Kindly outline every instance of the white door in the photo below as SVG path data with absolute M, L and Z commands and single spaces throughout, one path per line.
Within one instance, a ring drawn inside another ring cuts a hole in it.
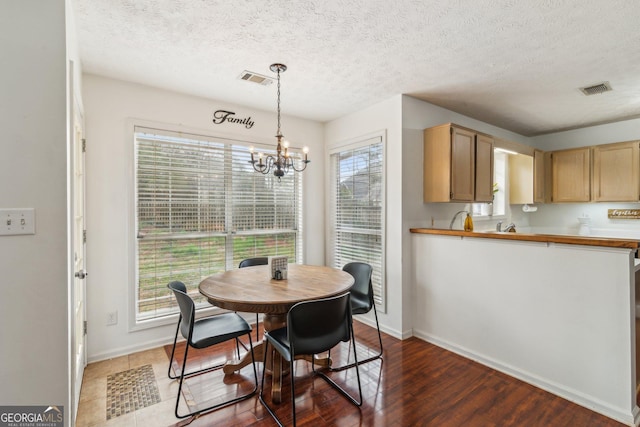
M 82 119 L 78 106 L 74 105 L 72 141 L 73 151 L 72 183 L 73 187 L 73 227 L 72 234 L 74 261 L 73 309 L 73 350 L 74 354 L 72 370 L 73 380 L 74 412 L 77 411 L 84 370 L 86 363 L 86 326 L 85 289 L 85 255 L 86 239 L 84 213 L 85 209 L 85 176 L 84 171 L 85 161 Z

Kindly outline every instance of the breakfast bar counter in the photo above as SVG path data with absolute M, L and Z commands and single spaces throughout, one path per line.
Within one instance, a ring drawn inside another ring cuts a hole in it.
M 640 410 L 636 404 L 635 323 L 636 314 L 635 283 L 637 240 L 625 239 L 499 232 L 475 232 L 422 228 L 411 228 L 412 266 L 413 335 L 501 371 L 629 425 L 637 425 L 640 420 Z
M 639 242 L 635 240 L 586 236 L 544 234 L 488 231 L 470 232 L 459 230 L 440 229 L 430 228 L 411 228 L 410 233 L 444 235 L 478 238 L 511 240 L 565 244 L 591 246 L 595 246 L 619 248 L 637 249 Z

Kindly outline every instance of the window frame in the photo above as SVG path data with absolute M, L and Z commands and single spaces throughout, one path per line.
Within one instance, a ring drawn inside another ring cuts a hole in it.
M 382 165 L 381 169 L 382 179 L 380 222 L 381 253 L 380 266 L 380 282 L 379 289 L 380 301 L 376 303 L 376 307 L 379 312 L 383 313 L 387 313 L 386 252 L 386 192 L 387 170 L 387 156 L 386 131 L 378 131 L 348 140 L 332 144 L 328 147 L 326 160 L 327 164 L 328 200 L 326 212 L 327 212 L 327 228 L 328 232 L 326 253 L 328 264 L 336 268 L 342 268 L 342 266 L 337 266 L 333 265 L 336 244 L 335 213 L 336 187 L 333 182 L 335 178 L 332 166 L 332 155 L 345 151 L 354 150 L 380 143 L 382 147 Z M 374 291 L 376 286 L 374 283 Z
M 266 139 L 241 137 L 217 132 L 207 132 L 182 126 L 137 119 L 127 119 L 126 132 L 126 138 L 131 141 L 129 153 L 127 157 L 128 167 L 128 180 L 130 184 L 127 188 L 126 194 L 128 207 L 128 225 L 127 234 L 129 243 L 127 248 L 128 274 L 128 284 L 127 288 L 128 326 L 130 332 L 175 324 L 179 314 L 178 312 L 155 318 L 138 320 L 137 311 L 138 271 L 137 204 L 137 157 L 136 134 L 140 129 L 144 129 L 169 134 L 182 134 L 222 143 L 236 146 L 253 147 L 264 152 L 275 151 L 273 141 Z M 304 209 L 303 195 L 304 191 L 304 179 L 301 175 L 295 184 L 298 192 L 296 203 L 297 209 L 296 253 L 294 262 L 304 263 L 305 252 Z M 233 263 L 233 256 L 228 249 L 233 246 L 233 238 L 237 236 L 261 234 L 260 232 L 234 231 L 231 227 L 231 207 L 229 203 L 230 197 L 227 191 L 225 207 L 227 214 L 224 234 L 226 238 L 225 253 L 225 268 L 237 268 Z M 219 307 L 211 306 L 196 309 L 196 318 L 205 317 L 222 311 Z M 280 232 L 284 230 L 265 230 L 263 234 L 270 234 Z M 300 149 L 291 146 L 290 151 L 297 153 Z M 230 157 L 230 152 L 225 149 L 226 155 Z M 229 186 L 227 181 L 224 186 Z
M 494 197 L 493 205 L 491 211 L 495 213 L 496 205 L 500 204 L 502 212 L 497 214 L 492 213 L 491 215 L 487 214 L 489 203 L 472 203 L 471 210 L 474 221 L 504 220 L 507 216 L 507 208 L 509 204 L 508 195 L 508 154 L 497 150 L 494 148 L 493 154 L 494 158 L 494 177 L 493 182 L 498 184 L 498 192 Z M 496 166 L 498 163 L 502 163 L 502 171 Z M 497 175 L 503 175 L 500 177 Z

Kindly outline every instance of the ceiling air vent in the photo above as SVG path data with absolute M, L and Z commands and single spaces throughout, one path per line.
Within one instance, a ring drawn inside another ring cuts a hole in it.
M 273 79 L 269 77 L 245 70 L 244 70 L 239 77 L 239 79 L 256 83 L 265 86 L 269 85 L 273 83 Z
M 587 87 L 580 88 L 580 89 L 584 94 L 588 96 L 589 95 L 600 94 L 612 90 L 611 86 L 610 86 L 609 82 L 603 82 L 598 84 Z

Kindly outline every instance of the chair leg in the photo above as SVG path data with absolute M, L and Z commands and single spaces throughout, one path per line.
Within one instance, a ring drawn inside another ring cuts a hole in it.
M 239 401 L 247 399 L 256 394 L 258 387 L 258 381 L 257 372 L 252 344 L 251 332 L 248 332 L 247 335 L 249 339 L 249 346 L 251 353 L 254 376 L 254 383 L 255 385 L 253 390 L 246 394 L 238 397 L 200 410 L 194 411 L 184 415 L 179 414 L 178 410 L 182 387 L 184 379 L 192 376 L 197 373 L 202 373 L 215 370 L 224 366 L 224 363 L 211 368 L 207 368 L 191 373 L 185 375 L 187 356 L 189 346 L 185 347 L 185 352 L 180 379 L 175 409 L 175 417 L 181 419 L 211 411 L 219 408 L 228 406 Z
M 176 375 L 171 376 L 173 375 L 171 373 L 173 360 L 174 358 L 178 335 L 182 317 L 181 316 L 180 314 L 179 318 L 178 325 L 176 329 L 172 351 L 168 370 L 168 377 L 171 379 L 176 379 L 179 377 Z
M 383 360 L 383 348 L 381 334 L 378 320 L 377 311 L 374 304 L 373 306 L 379 342 L 379 350 L 377 354 L 373 356 L 358 362 L 361 365 L 378 359 Z M 330 367 L 330 371 L 339 371 L 351 368 L 355 366 L 355 363 L 351 363 L 346 365 L 338 367 Z
M 269 353 L 269 341 L 265 339 L 264 344 L 263 369 L 262 374 L 261 385 L 259 395 L 259 400 L 264 407 L 267 411 L 280 427 L 284 427 L 282 423 L 275 413 L 273 409 L 268 405 L 264 398 L 264 384 L 268 351 Z M 293 376 L 293 371 L 289 374 Z M 295 426 L 295 419 L 294 424 Z M 272 359 L 273 362 L 273 356 Z
M 360 364 L 357 359 L 355 337 L 352 328 L 351 333 L 351 338 L 355 361 L 353 365 L 356 369 L 357 378 L 359 395 L 359 401 L 353 397 L 333 380 L 323 373 L 315 370 L 315 365 L 312 358 L 312 369 L 313 373 L 321 377 L 330 385 L 338 391 L 356 406 L 361 406 L 363 401 L 362 397 L 361 382 L 359 372 L 359 366 Z
M 260 342 L 259 341 L 259 315 L 260 314 L 256 313 L 256 343 Z M 243 343 L 240 339 L 239 341 L 239 343 L 247 352 L 248 350 L 248 349 L 244 342 Z M 239 348 L 238 350 L 238 355 L 239 353 Z
M 177 343 L 177 339 L 181 322 L 181 316 L 176 329 L 176 331 L 169 364 L 168 373 L 168 377 L 171 379 L 179 379 L 183 373 L 185 378 L 204 373 L 209 372 L 221 368 L 224 364 L 217 365 L 188 373 L 185 373 L 184 372 L 185 369 L 184 360 L 181 370 L 180 369 L 181 374 L 172 375 L 171 371 L 172 369 L 172 365 L 174 360 Z M 189 346 L 185 342 L 185 356 Z M 238 340 L 236 337 L 236 347 Z M 238 351 L 238 359 L 239 357 L 239 348 Z
M 294 363 L 295 359 L 292 354 L 292 356 L 290 362 L 290 370 L 289 377 L 290 375 L 291 398 L 292 410 L 293 426 L 295 427 L 296 425 L 296 418 L 295 395 L 295 378 Z
M 187 342 L 187 344 L 185 348 L 185 350 L 182 367 L 180 376 L 179 381 L 179 388 L 177 394 L 175 409 L 175 414 L 176 418 L 184 418 L 190 416 L 188 415 L 184 416 L 180 416 L 178 412 L 179 403 L 180 399 L 183 382 L 184 380 L 186 364 L 189 346 Z

